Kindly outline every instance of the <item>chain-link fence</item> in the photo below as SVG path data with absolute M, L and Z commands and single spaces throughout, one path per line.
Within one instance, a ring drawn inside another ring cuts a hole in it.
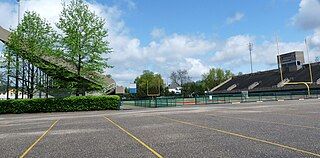
M 309 96 L 307 91 L 297 91 L 275 92 L 269 92 L 251 93 L 247 93 L 245 96 L 243 93 L 235 94 L 217 94 L 189 97 L 176 96 L 172 97 L 156 97 L 150 98 L 125 101 L 124 102 L 125 105 L 131 105 L 143 107 L 149 107 L 153 108 L 162 107 L 183 106 L 190 105 L 221 104 L 233 103 L 254 102 L 276 101 L 285 100 L 294 100 L 316 98 L 320 98 L 320 90 L 311 90 Z

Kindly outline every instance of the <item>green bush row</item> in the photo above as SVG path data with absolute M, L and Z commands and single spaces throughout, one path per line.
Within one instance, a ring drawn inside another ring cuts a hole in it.
M 4 100 L 0 101 L 0 114 L 11 113 L 26 113 L 47 112 L 59 112 L 76 111 L 80 111 L 103 110 L 115 110 L 119 109 L 119 100 L 120 100 L 119 96 L 75 96 L 77 97 L 59 98 L 44 98 L 30 99 L 8 100 Z

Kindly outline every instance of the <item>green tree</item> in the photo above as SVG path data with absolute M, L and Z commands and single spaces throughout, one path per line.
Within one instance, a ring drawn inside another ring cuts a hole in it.
M 141 75 L 136 78 L 134 82 L 137 84 L 137 95 L 140 97 L 146 97 L 149 95 L 158 94 L 160 91 L 160 95 L 163 95 L 165 91 L 164 90 L 164 82 L 160 74 L 156 74 L 153 72 L 148 70 L 144 70 L 142 75 Z
M 91 76 L 91 78 L 97 78 L 98 76 L 94 74 L 103 73 L 104 68 L 108 68 L 112 67 L 107 64 L 108 58 L 102 57 L 111 52 L 111 48 L 108 48 L 109 42 L 105 39 L 108 35 L 107 30 L 104 28 L 105 20 L 97 16 L 94 12 L 90 11 L 87 5 L 81 0 L 71 0 L 70 5 L 63 4 L 63 9 L 60 15 L 59 21 L 56 25 L 62 32 L 61 40 L 60 42 L 62 47 L 64 60 L 76 66 L 76 71 L 78 78 L 79 76 L 79 81 L 72 83 L 72 87 L 75 87 L 76 91 L 76 95 L 87 90 L 90 87 L 86 87 L 87 84 L 81 82 L 80 78 L 84 76 Z
M 57 34 L 50 25 L 50 24 L 43 19 L 36 13 L 27 11 L 25 13 L 21 23 L 18 25 L 16 29 L 13 29 L 10 35 L 9 40 L 6 44 L 5 51 L 6 62 L 8 63 L 7 67 L 8 71 L 8 76 L 11 71 L 9 71 L 12 67 L 13 63 L 16 70 L 17 70 L 15 75 L 16 79 L 16 97 L 17 99 L 18 83 L 19 78 L 25 79 L 26 74 L 25 71 L 25 62 L 28 62 L 28 78 L 30 78 L 29 83 L 27 88 L 28 90 L 29 98 L 33 98 L 33 94 L 35 86 L 35 64 L 40 64 L 39 60 L 41 60 L 40 57 L 51 56 L 57 51 L 53 49 L 57 46 Z M 21 65 L 18 59 L 21 58 L 23 63 Z
M 203 95 L 205 90 L 204 87 L 204 85 L 202 81 L 197 81 L 195 82 L 190 82 L 183 84 L 183 86 L 182 95 L 186 97 L 193 97 L 197 95 Z
M 225 71 L 219 68 L 211 68 L 208 73 L 204 73 L 202 76 L 202 80 L 205 88 L 207 90 L 209 90 L 213 88 L 221 83 L 234 76 L 234 74 L 229 70 L 225 70 Z

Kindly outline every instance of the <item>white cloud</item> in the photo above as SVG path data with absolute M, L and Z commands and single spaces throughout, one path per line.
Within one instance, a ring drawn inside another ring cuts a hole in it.
M 320 28 L 315 30 L 313 35 L 308 36 L 307 39 L 311 41 L 309 41 L 311 46 L 311 47 L 315 47 L 320 46 Z
M 255 55 L 254 58 L 254 63 L 258 64 L 262 64 L 272 66 L 276 66 L 277 62 L 277 58 L 276 57 L 278 54 L 277 46 L 275 40 L 273 41 L 265 41 L 260 45 L 257 47 L 253 54 Z M 282 54 L 294 51 L 305 51 L 305 46 L 303 41 L 299 42 L 286 42 L 288 43 L 283 42 L 279 42 L 279 48 L 280 54 Z
M 238 35 L 236 36 L 235 36 L 228 38 L 224 44 L 222 49 L 217 51 L 213 57 L 212 61 L 219 63 L 224 63 L 225 61 L 229 61 L 229 64 L 233 64 L 232 61 L 246 61 L 247 56 L 248 52 L 248 44 L 254 40 L 254 37 L 250 37 L 249 35 Z
M 5 2 L 0 2 L 0 25 L 5 28 L 8 29 L 12 26 L 16 26 L 18 20 L 17 13 L 17 8 L 14 4 Z
M 135 2 L 134 2 L 131 0 L 125 0 L 126 4 L 127 2 L 127 7 L 132 10 L 132 9 L 136 9 L 136 5 Z
M 292 24 L 302 29 L 307 30 L 313 31 L 313 33 L 306 38 L 308 42 L 310 58 L 311 62 L 315 62 L 315 57 L 318 56 L 319 58 L 320 46 L 319 48 L 320 42 L 320 21 L 319 17 L 320 13 L 320 0 L 301 0 L 300 4 L 299 5 L 299 10 L 297 14 L 293 17 L 292 18 Z M 305 50 L 305 45 L 303 45 L 303 46 Z M 301 48 L 301 43 L 300 46 Z
M 240 12 L 236 12 L 232 17 L 228 17 L 226 20 L 227 25 L 228 24 L 231 24 L 241 20 L 244 16 L 244 14 Z
M 62 4 L 60 1 L 54 0 L 45 0 L 31 1 L 27 1 L 21 0 L 21 14 L 22 16 L 24 12 L 28 10 L 29 11 L 34 11 L 38 13 L 41 17 L 45 17 L 44 18 L 52 23 L 52 26 L 54 26 L 59 20 L 58 16 L 62 10 Z
M 298 12 L 292 19 L 293 24 L 303 29 L 310 30 L 310 29 L 312 30 L 318 28 L 320 28 L 320 17 L 319 19 L 320 11 L 320 1 L 318 0 L 301 0 L 299 7 L 300 7 Z
M 207 66 L 209 65 L 204 65 L 201 61 L 200 59 L 191 58 L 187 58 L 185 59 L 186 63 L 183 63 L 185 64 L 180 66 L 185 67 L 186 70 L 188 70 L 188 73 L 192 79 L 196 79 L 196 80 L 200 79 L 201 75 L 205 73 L 209 72 L 210 67 Z
M 160 38 L 165 36 L 165 30 L 162 28 L 155 28 L 151 31 L 150 35 L 153 37 L 151 38 Z
M 166 55 L 177 57 L 184 57 L 182 58 L 188 57 L 206 54 L 207 53 L 211 51 L 216 47 L 216 43 L 212 41 L 204 39 L 204 38 L 196 36 L 188 36 L 184 35 L 175 34 L 165 37 L 158 43 L 157 48 L 157 52 L 161 54 Z
M 248 70 L 246 72 L 250 72 L 250 56 L 248 46 L 249 41 L 254 43 L 254 37 L 247 35 L 237 35 L 227 39 L 220 50 L 217 50 L 215 54 L 211 60 L 217 67 L 221 67 L 226 69 L 230 69 L 233 71 L 244 71 L 240 69 Z M 276 68 L 277 63 L 277 59 L 276 57 L 278 54 L 276 42 L 274 39 L 270 41 L 266 40 L 259 44 L 253 44 L 252 57 L 253 67 L 254 71 L 272 69 Z M 306 48 L 303 40 L 299 42 L 279 42 L 279 49 L 281 54 L 293 51 L 305 51 L 305 59 L 307 59 Z M 313 62 L 317 53 L 318 47 L 312 47 L 310 50 L 310 58 L 311 62 Z M 317 41 L 317 39 L 313 41 Z
M 118 6 L 109 6 L 95 2 L 88 2 L 90 9 L 94 10 L 96 14 L 106 19 L 106 27 L 110 33 L 107 38 L 110 43 L 110 47 L 115 51 L 107 56 L 110 57 L 109 64 L 115 66 L 113 69 L 106 69 L 106 73 L 111 74 L 118 84 L 123 85 L 127 85 L 131 82 L 146 69 L 160 73 L 165 79 L 169 76 L 171 72 L 180 69 L 187 69 L 190 76 L 194 79 L 200 79 L 202 74 L 209 71 L 210 67 L 217 67 L 225 69 L 230 69 L 236 72 L 242 71 L 243 67 L 249 67 L 249 59 L 248 42 L 255 42 L 255 37 L 248 35 L 236 35 L 223 40 L 217 41 L 209 39 L 201 35 L 166 34 L 164 28 L 155 28 L 151 31 L 150 36 L 155 39 L 143 46 L 139 38 L 130 36 L 130 29 L 126 26 L 125 22 L 122 18 L 123 12 Z M 273 40 L 266 40 L 259 44 L 255 44 L 252 51 L 253 64 L 276 68 L 277 46 Z M 39 0 L 23 2 L 23 8 L 36 11 L 42 16 L 52 23 L 58 21 L 58 17 L 62 7 L 58 5 L 56 0 Z M 16 4 L 0 2 L 0 25 L 9 28 L 9 26 L 15 26 L 17 22 L 16 18 L 11 18 L 17 16 L 16 11 Z M 320 38 L 320 29 L 308 37 L 310 41 L 310 59 L 314 59 L 316 52 L 319 52 Z M 306 50 L 303 41 L 299 42 L 279 42 L 281 53 L 297 50 Z M 237 13 L 226 22 L 230 24 L 240 20 L 245 16 L 241 13 Z
M 194 78 L 200 77 L 203 71 L 196 70 L 196 67 L 200 67 L 203 70 L 205 66 L 197 60 L 190 60 L 194 57 L 198 57 L 206 54 L 214 50 L 216 44 L 214 42 L 205 39 L 201 37 L 193 36 L 187 36 L 183 35 L 173 34 L 162 38 L 158 41 L 151 41 L 147 46 L 142 46 L 139 39 L 128 36 L 120 36 L 112 38 L 114 51 L 111 55 L 111 60 L 115 67 L 114 69 L 108 70 L 111 74 L 115 74 L 118 72 L 125 72 L 130 71 L 141 72 L 145 69 L 150 69 L 151 71 L 158 72 L 165 77 L 169 76 L 170 72 L 179 69 L 186 69 L 191 70 Z M 131 81 L 140 73 L 130 73 L 133 75 Z M 121 76 L 114 76 L 117 80 L 123 80 L 123 78 L 117 78 Z M 183 66 L 187 64 L 187 67 Z M 191 58 L 187 60 L 187 58 Z

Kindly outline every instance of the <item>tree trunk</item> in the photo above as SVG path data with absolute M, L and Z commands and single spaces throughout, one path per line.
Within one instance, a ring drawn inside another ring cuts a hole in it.
M 31 84 L 30 91 L 30 98 L 33 98 L 34 92 L 34 83 L 35 73 L 35 69 L 34 65 L 31 65 L 31 77 L 30 86 Z
M 27 93 L 28 98 L 30 98 L 30 61 L 28 64 L 27 80 L 27 91 L 28 95 Z
M 8 63 L 7 67 L 8 65 L 7 70 L 7 101 L 9 99 L 9 95 L 10 89 L 9 90 L 10 84 L 10 61 L 8 61 Z
M 22 100 L 24 97 L 24 93 L 25 79 L 25 61 L 23 58 L 22 62 L 23 60 L 23 64 L 22 77 L 22 87 L 21 91 L 22 95 Z
M 47 74 L 45 75 L 46 77 L 46 98 L 50 97 L 48 96 L 49 94 L 49 78 Z
M 18 99 L 18 95 L 19 83 L 19 60 L 17 55 L 16 58 L 16 74 L 15 78 L 16 76 L 15 85 L 15 99 Z
M 81 72 L 80 74 L 81 68 L 81 55 L 79 55 L 78 60 L 78 64 L 77 68 L 78 70 L 77 71 L 78 75 L 77 73 L 78 77 L 78 80 L 76 92 L 76 96 L 79 96 L 80 92 L 81 84 L 80 85 L 81 81 L 81 75 L 80 77 Z
M 42 71 L 41 70 L 37 73 L 40 73 L 37 75 L 39 75 L 38 79 L 39 78 L 38 86 L 39 84 L 38 88 L 39 86 L 39 98 L 43 97 L 42 96 L 42 88 L 43 90 L 42 85 L 42 81 L 41 83 L 42 79 Z

